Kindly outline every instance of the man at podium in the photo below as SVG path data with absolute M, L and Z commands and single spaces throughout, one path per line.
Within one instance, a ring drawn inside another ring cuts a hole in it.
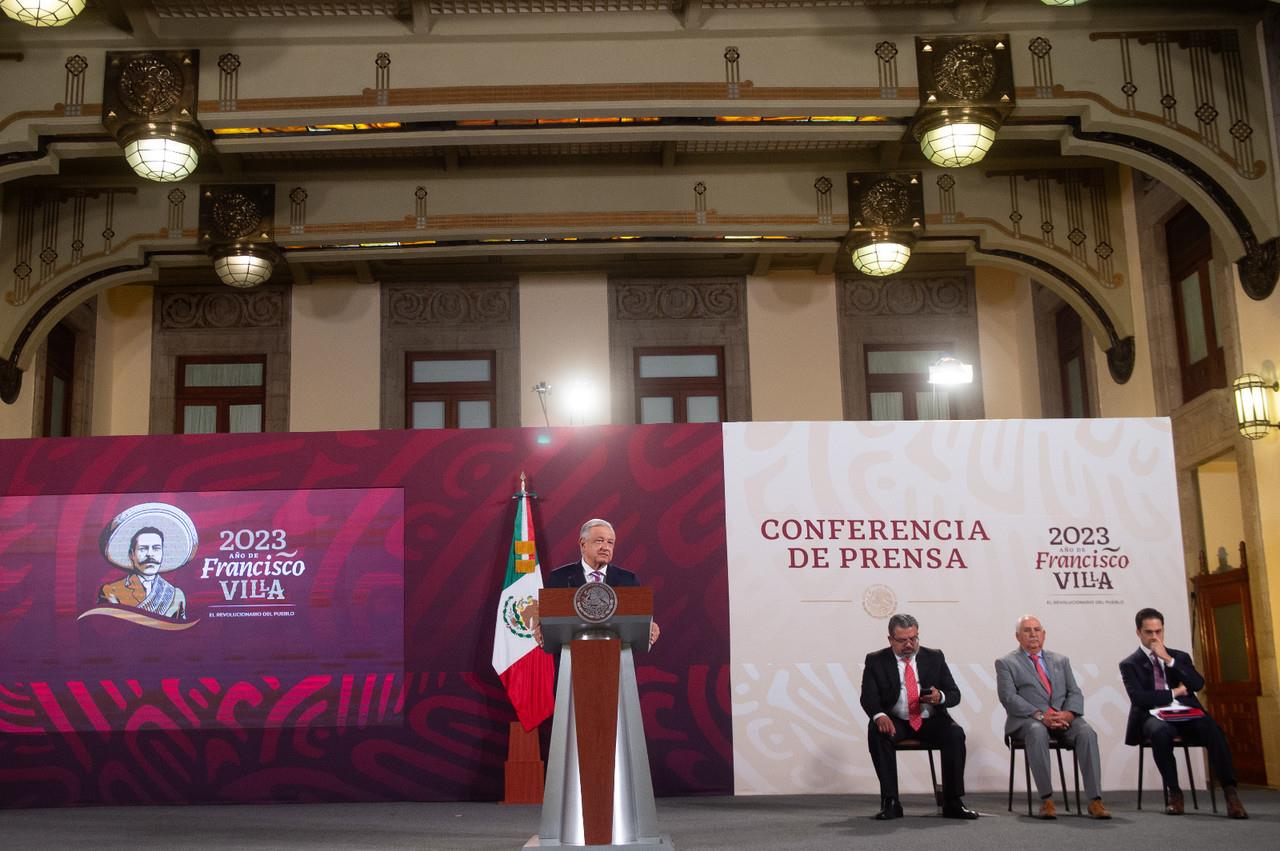
M 608 521 L 594 517 L 581 525 L 579 538 L 580 560 L 557 568 L 549 574 L 545 587 L 550 588 L 578 587 L 591 582 L 600 582 L 615 587 L 625 587 L 640 586 L 637 574 L 611 563 L 616 541 L 615 531 Z M 650 623 L 650 647 L 657 641 L 660 631 L 656 623 Z

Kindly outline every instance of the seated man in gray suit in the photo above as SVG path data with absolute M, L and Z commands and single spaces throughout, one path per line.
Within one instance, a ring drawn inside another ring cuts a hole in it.
M 998 696 L 1007 713 L 1005 732 L 1025 743 L 1025 752 L 1041 798 L 1038 818 L 1055 819 L 1049 742 L 1052 737 L 1074 748 L 1090 801 L 1087 814 L 1096 819 L 1112 818 L 1101 800 L 1099 751 L 1096 733 L 1082 717 L 1084 709 L 1083 695 L 1076 683 L 1067 657 L 1042 650 L 1046 632 L 1037 618 L 1027 615 L 1018 620 L 1015 635 L 1020 648 L 995 661 Z

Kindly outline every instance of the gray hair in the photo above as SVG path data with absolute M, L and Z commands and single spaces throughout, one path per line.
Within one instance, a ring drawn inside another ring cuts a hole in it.
M 1021 627 L 1026 620 L 1033 619 L 1037 620 L 1043 629 L 1043 621 L 1036 616 L 1031 614 L 1024 614 L 1018 618 L 1015 627 L 1015 633 L 1020 631 Z
M 890 617 L 888 623 L 888 630 L 890 637 L 896 629 L 903 629 L 918 628 L 918 621 L 913 616 L 903 613 L 897 613 Z
M 579 540 L 585 540 L 590 529 L 597 526 L 603 526 L 608 527 L 610 531 L 614 531 L 613 527 L 608 521 L 598 518 L 588 519 L 581 527 L 580 530 Z

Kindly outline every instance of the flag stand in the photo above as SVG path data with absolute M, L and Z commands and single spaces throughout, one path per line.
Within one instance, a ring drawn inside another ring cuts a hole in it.
M 542 804 L 544 787 L 544 764 L 540 756 L 540 746 L 539 729 L 535 727 L 532 731 L 525 731 L 519 722 L 511 722 L 509 726 L 508 756 L 504 766 L 505 779 L 503 804 Z

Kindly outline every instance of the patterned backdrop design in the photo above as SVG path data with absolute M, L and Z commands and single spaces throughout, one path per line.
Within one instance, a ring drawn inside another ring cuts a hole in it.
M 1045 626 L 1045 649 L 1068 656 L 1085 699 L 1085 715 L 1100 737 L 1104 789 L 1136 788 L 1136 753 L 1122 744 L 1129 705 L 1117 664 L 1138 646 L 1132 616 L 1144 605 L 1164 611 L 1170 647 L 1189 648 L 1190 635 L 1170 424 L 1167 418 L 926 422 L 732 423 L 724 425 L 731 612 L 735 624 L 732 647 L 735 790 L 738 794 L 877 793 L 878 786 L 865 743 L 868 719 L 859 702 L 864 656 L 887 646 L 887 621 L 893 612 L 908 612 L 919 619 L 921 645 L 943 649 L 963 699 L 951 713 L 966 730 L 966 788 L 979 792 L 1006 789 L 1009 756 L 1002 740 L 1006 714 L 996 695 L 994 660 L 1016 649 L 1015 626 L 1021 614 L 1035 614 Z M 928 761 L 906 754 L 898 760 L 904 790 L 918 792 L 929 789 Z
M 493 614 L 510 541 L 517 476 L 524 470 L 536 494 L 536 534 L 544 570 L 577 558 L 577 526 L 591 515 L 612 520 L 618 535 L 617 560 L 652 586 L 663 639 L 637 669 L 656 794 L 725 794 L 732 790 L 727 574 L 721 429 L 715 424 L 649 427 L 96 438 L 0 441 L 0 497 L 363 488 L 403 488 L 403 557 L 403 671 L 372 664 L 360 671 L 277 671 L 268 661 L 250 675 L 225 678 L 188 661 L 151 680 L 119 674 L 51 683 L 38 669 L 0 684 L 0 806 L 24 806 L 216 801 L 494 800 L 501 796 L 507 725 L 515 716 L 490 665 Z M 0 644 L 8 655 L 30 610 L 59 596 L 56 582 L 19 543 L 32 532 L 20 520 L 22 500 L 3 500 L 0 512 Z M 67 513 L 62 521 L 72 536 L 98 520 Z M 140 658 L 154 665 L 145 646 L 156 632 L 138 626 Z M 267 730 L 239 720 L 269 718 Z M 245 665 L 252 668 L 254 649 L 245 647 Z M 56 733 L 18 732 L 33 727 L 55 729 Z

